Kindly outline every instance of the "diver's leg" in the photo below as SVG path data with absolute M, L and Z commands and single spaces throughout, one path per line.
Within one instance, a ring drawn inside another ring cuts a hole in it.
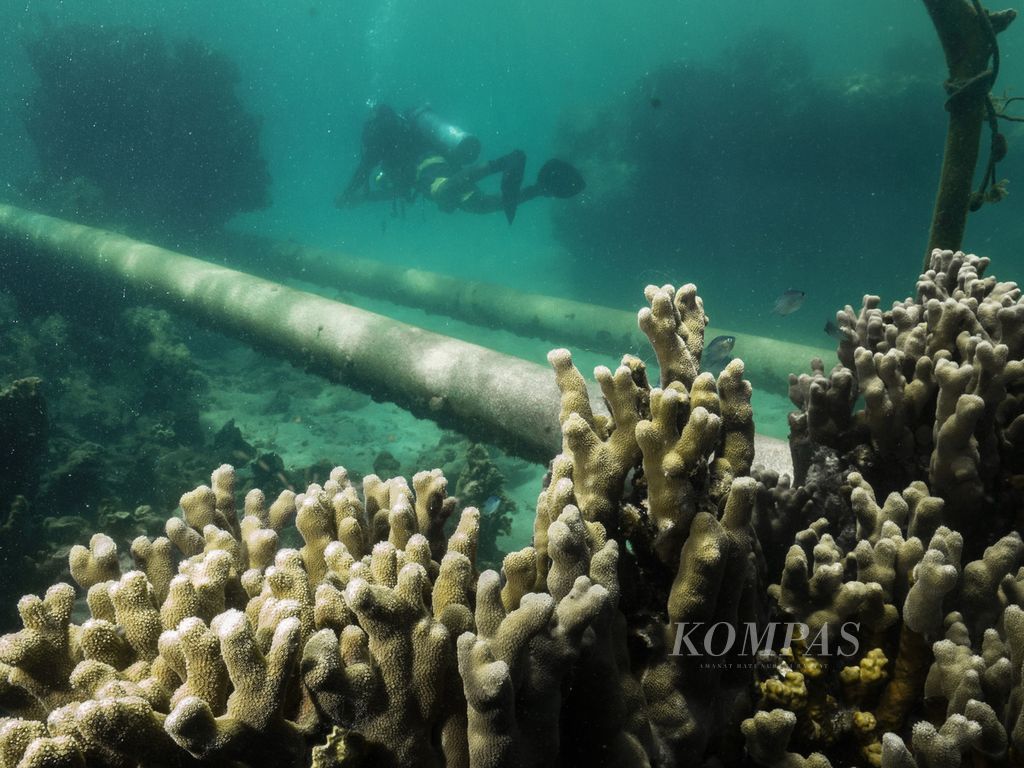
M 475 213 L 491 213 L 504 209 L 505 203 L 501 196 L 488 194 L 478 191 L 461 202 L 459 206 L 460 210 Z M 521 190 L 518 197 L 518 205 L 546 194 L 539 185 L 533 184 Z
M 500 196 L 478 192 L 460 203 L 459 209 L 473 213 L 491 213 L 504 209 L 504 199 Z M 535 184 L 522 189 L 518 198 L 518 205 L 544 195 L 543 191 Z
M 461 190 L 467 190 L 479 181 L 492 173 L 488 168 L 489 163 L 483 163 L 465 167 L 459 170 L 448 177 L 446 182 L 451 188 Z
M 461 201 L 459 205 L 460 210 L 476 214 L 487 214 L 503 210 L 504 204 L 503 198 L 497 195 L 487 194 L 478 190 Z
M 519 194 L 519 203 L 521 204 L 545 194 L 539 185 L 534 184 L 527 187 L 522 188 Z
M 497 162 L 501 162 L 503 166 L 500 188 L 503 206 L 508 222 L 511 224 L 514 220 L 518 204 L 521 200 L 521 190 L 526 160 L 525 154 L 520 150 L 515 150 L 503 158 L 499 158 Z
M 475 213 L 489 213 L 503 209 L 510 224 L 514 220 L 516 208 L 521 198 L 521 187 L 526 158 L 520 149 L 485 163 L 467 167 L 444 179 L 434 192 L 435 201 L 441 192 L 448 201 L 457 201 L 457 207 L 465 211 Z M 484 178 L 498 172 L 502 173 L 501 188 L 501 196 L 497 197 L 482 192 L 476 187 L 476 183 Z
M 546 163 L 539 174 L 537 182 L 521 189 L 516 188 L 511 215 L 509 211 L 509 197 L 505 194 L 506 186 L 503 179 L 503 194 L 499 196 L 486 194 L 475 187 L 469 194 L 464 194 L 457 205 L 462 210 L 474 213 L 489 213 L 504 209 L 510 223 L 514 220 L 515 206 L 539 197 L 551 197 L 568 198 L 579 194 L 585 187 L 582 177 L 576 169 L 563 161 L 551 160 Z M 518 159 L 514 153 L 492 162 L 510 161 L 513 173 L 518 166 L 521 180 L 521 164 L 525 162 L 525 156 L 520 151 Z M 510 170 L 506 166 L 505 173 Z
M 525 154 L 520 150 L 515 150 L 508 154 L 487 162 L 465 167 L 448 177 L 448 182 L 457 188 L 466 188 L 493 174 L 520 171 L 525 164 Z

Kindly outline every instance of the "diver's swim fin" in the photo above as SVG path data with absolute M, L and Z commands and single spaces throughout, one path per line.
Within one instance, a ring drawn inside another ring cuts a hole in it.
M 520 150 L 515 150 L 503 159 L 505 167 L 500 185 L 503 207 L 506 217 L 510 225 L 514 220 L 519 200 L 526 160 L 525 154 Z
M 561 198 L 571 198 L 585 189 L 585 181 L 577 169 L 568 162 L 556 159 L 550 159 L 543 165 L 538 174 L 537 185 L 543 195 Z

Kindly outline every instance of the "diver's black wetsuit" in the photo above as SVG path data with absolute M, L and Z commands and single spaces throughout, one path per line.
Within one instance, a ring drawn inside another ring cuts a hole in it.
M 338 207 L 345 207 L 369 200 L 411 201 L 418 194 L 433 201 L 443 211 L 461 210 L 474 213 L 488 213 L 504 210 L 510 224 L 520 203 L 544 194 L 568 197 L 584 188 L 577 172 L 564 162 L 558 167 L 563 175 L 572 175 L 571 192 L 565 194 L 538 183 L 525 188 L 521 187 L 526 158 L 520 149 L 485 163 L 460 166 L 444 154 L 438 152 L 418 130 L 409 117 L 400 115 L 387 105 L 379 105 L 363 129 L 362 141 L 363 149 L 360 161 L 345 189 L 336 200 Z M 498 173 L 502 174 L 501 195 L 484 193 L 477 185 L 480 180 Z M 370 182 L 376 168 L 381 184 L 376 187 Z M 546 168 L 562 161 L 549 161 Z
M 409 201 L 414 198 L 416 169 L 422 155 L 429 151 L 428 143 L 407 120 L 399 115 L 387 105 L 381 105 L 376 108 L 372 117 L 364 124 L 362 134 L 362 153 L 359 163 L 346 187 L 337 200 L 339 206 L 356 204 L 364 200 L 398 198 Z M 387 180 L 387 190 L 375 190 L 370 187 L 371 175 L 378 166 Z

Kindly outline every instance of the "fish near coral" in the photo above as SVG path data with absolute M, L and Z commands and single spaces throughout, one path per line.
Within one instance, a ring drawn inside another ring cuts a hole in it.
M 824 330 L 825 334 L 838 341 L 842 341 L 846 339 L 846 335 L 843 331 L 835 322 L 828 320 L 824 326 Z
M 735 345 L 736 340 L 734 336 L 726 335 L 722 335 L 714 338 L 705 346 L 701 356 L 702 368 L 705 370 L 720 369 L 727 365 L 732 358 L 731 354 Z

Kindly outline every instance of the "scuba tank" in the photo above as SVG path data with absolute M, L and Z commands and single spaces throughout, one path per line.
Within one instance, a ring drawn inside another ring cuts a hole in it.
M 473 163 L 477 158 L 481 150 L 481 143 L 478 138 L 444 120 L 432 110 L 430 106 L 423 106 L 410 112 L 409 117 L 416 130 L 450 161 L 460 166 Z

